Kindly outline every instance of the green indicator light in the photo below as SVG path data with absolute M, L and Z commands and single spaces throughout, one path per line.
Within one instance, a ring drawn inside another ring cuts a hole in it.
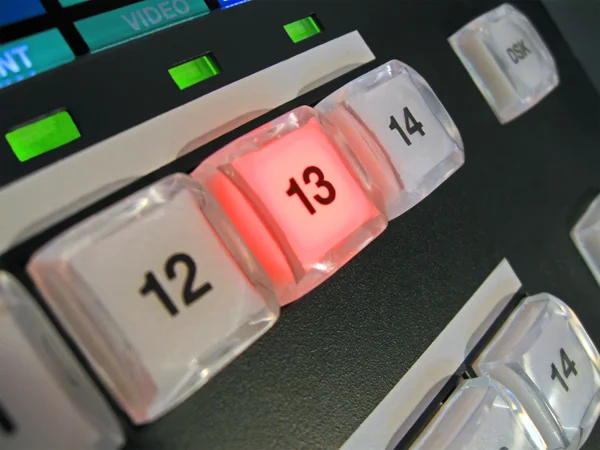
M 77 127 L 73 121 L 69 113 L 65 111 L 61 111 L 32 123 L 28 124 L 10 132 L 5 136 L 14 153 L 21 162 L 23 162 L 73 141 L 81 136 Z
M 221 71 L 214 58 L 212 55 L 205 55 L 169 69 L 169 73 L 177 85 L 182 90 L 207 79 L 215 76 L 221 72 Z
M 293 42 L 297 43 L 321 32 L 321 29 L 312 15 L 307 17 L 283 26 L 285 30 Z

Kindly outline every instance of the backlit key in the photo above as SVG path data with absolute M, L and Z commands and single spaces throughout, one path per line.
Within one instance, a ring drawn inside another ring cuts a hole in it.
M 0 271 L 0 449 L 5 450 L 69 449 L 90 450 L 117 450 L 123 442 L 123 437 L 116 420 L 105 401 L 78 364 L 47 319 L 40 311 L 28 292 L 8 273 Z
M 463 144 L 459 133 L 452 119 L 424 79 L 411 68 L 398 61 L 394 60 L 354 80 L 319 103 L 316 108 L 320 111 L 342 131 L 356 156 L 384 193 L 388 218 L 393 219 L 412 207 L 428 195 L 459 168 L 464 162 Z
M 326 279 L 380 233 L 387 225 L 386 217 L 373 202 L 379 195 L 379 191 L 371 191 L 371 185 L 361 167 L 356 166 L 339 131 L 309 107 L 301 107 L 289 113 L 231 143 L 204 161 L 191 175 L 204 183 L 221 205 L 276 286 L 280 303 L 284 304 L 296 299 Z
M 449 38 L 449 42 L 501 123 L 509 122 L 535 105 L 559 84 L 557 69 L 553 57 L 533 25 L 520 11 L 507 3 L 471 21 Z
M 549 294 L 539 294 L 523 300 L 475 363 L 474 368 L 480 374 L 490 376 L 501 382 L 517 396 L 551 447 L 575 449 L 584 444 L 600 414 L 600 358 L 597 350 L 574 313 L 560 300 Z
M 184 400 L 269 329 L 278 318 L 279 308 L 268 280 L 212 198 L 186 175 L 176 174 L 148 187 L 90 218 L 52 241 L 34 255 L 28 267 L 29 272 L 41 291 L 107 386 L 136 423 L 145 423 L 162 415 Z

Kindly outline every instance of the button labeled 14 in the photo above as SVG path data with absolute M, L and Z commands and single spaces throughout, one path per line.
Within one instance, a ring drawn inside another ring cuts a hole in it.
M 474 365 L 475 372 L 492 377 L 508 387 L 520 400 L 550 445 L 555 447 L 576 448 L 584 443 L 600 413 L 600 358 L 596 349 L 575 315 L 562 301 L 548 294 L 540 294 L 524 300 L 511 315 L 503 327 L 480 356 Z
M 409 66 L 394 60 L 358 78 L 326 98 L 315 108 L 337 125 L 348 141 L 355 155 L 381 189 L 384 195 L 388 218 L 393 219 L 409 209 L 428 195 L 464 163 L 463 145 L 459 132 L 445 109 L 424 79 Z

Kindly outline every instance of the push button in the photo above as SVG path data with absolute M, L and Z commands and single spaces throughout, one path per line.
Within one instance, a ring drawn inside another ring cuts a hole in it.
M 472 21 L 449 38 L 450 43 L 491 107 L 501 123 L 509 122 L 532 107 L 557 86 L 559 81 L 554 59 L 534 27 L 524 15 L 511 5 L 505 4 Z
M 571 233 L 571 236 L 575 244 L 586 263 L 599 284 L 600 284 L 600 195 L 595 198 L 586 211 L 576 224 Z
M 102 14 L 77 21 L 75 25 L 93 53 L 98 51 L 151 33 L 171 26 L 180 22 L 208 14 L 210 10 L 203 0 L 146 0 Z
M 39 0 L 3 0 L 0 3 L 0 26 L 6 25 L 40 15 L 45 14 L 45 9 Z
M 59 2 L 63 7 L 67 7 L 71 6 L 88 1 L 90 0 L 59 0 Z
M 231 143 L 204 161 L 192 174 L 212 192 L 276 286 L 280 303 L 285 304 L 298 298 L 331 275 L 379 234 L 388 225 L 385 216 L 375 205 L 367 191 L 369 184 L 362 170 L 353 165 L 347 153 L 347 144 L 339 132 L 330 123 L 322 122 L 317 112 L 308 107 L 300 107 Z
M 502 383 L 517 396 L 552 448 L 577 448 L 585 442 L 600 413 L 600 359 L 596 349 L 574 313 L 560 300 L 548 294 L 538 294 L 524 300 L 511 315 L 500 331 L 474 364 L 474 369 L 480 374 L 490 376 Z
M 74 54 L 58 30 L 53 29 L 5 44 L 0 46 L 0 88 L 4 87 L 74 60 Z
M 423 199 L 459 168 L 464 162 L 463 144 L 459 133 L 448 113 L 423 78 L 413 70 L 399 61 L 393 60 L 351 82 L 322 101 L 316 108 L 337 125 L 348 141 L 356 156 L 384 193 L 389 220 L 397 217 Z
M 148 422 L 167 412 L 190 395 L 270 328 L 278 318 L 279 308 L 270 290 L 268 281 L 212 199 L 189 177 L 176 173 L 101 212 L 55 239 L 33 256 L 27 269 L 40 290 L 110 390 L 136 423 Z
M 544 450 L 548 448 L 539 432 L 515 396 L 499 383 L 487 377 L 466 380 L 448 399 L 434 418 L 411 447 L 412 450 L 480 450 L 484 449 L 495 450 Z
M 0 272 L 0 446 L 3 450 L 50 449 L 115 450 L 124 442 L 116 420 L 103 399 L 81 369 L 57 334 L 26 291 L 7 272 Z

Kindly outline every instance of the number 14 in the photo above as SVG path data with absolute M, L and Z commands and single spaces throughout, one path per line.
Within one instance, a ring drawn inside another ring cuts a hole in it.
M 423 124 L 415 119 L 408 107 L 404 107 L 403 111 L 406 131 L 411 135 L 417 132 L 422 136 L 426 134 L 423 130 Z M 390 123 L 389 127 L 391 131 L 396 130 L 400 135 L 408 146 L 412 145 L 411 141 L 394 116 L 392 115 L 390 118 Z

